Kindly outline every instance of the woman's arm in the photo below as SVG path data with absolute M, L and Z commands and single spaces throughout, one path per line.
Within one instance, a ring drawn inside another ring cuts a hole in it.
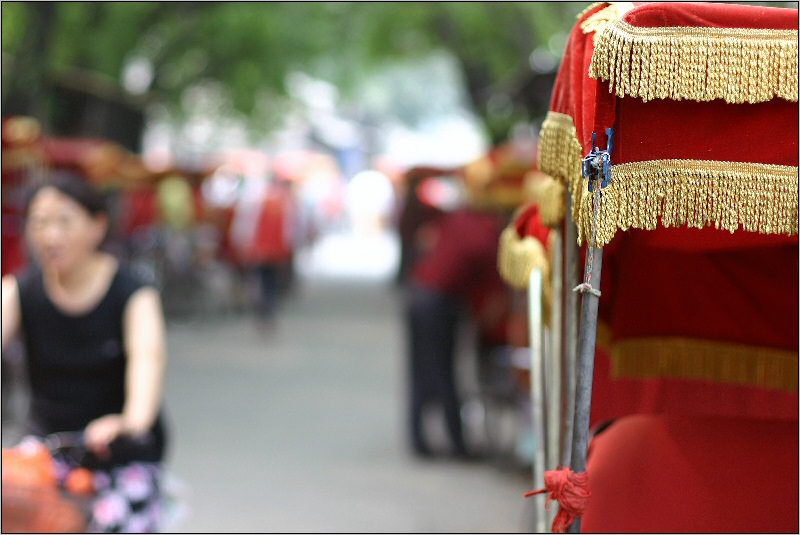
M 125 402 L 122 415 L 125 433 L 138 436 L 148 431 L 154 423 L 159 411 L 162 399 L 163 381 L 166 364 L 166 332 L 161 301 L 157 290 L 151 287 L 145 287 L 134 293 L 127 306 L 124 317 L 125 347 L 127 355 L 126 385 Z
M 150 430 L 158 414 L 162 400 L 163 380 L 166 364 L 166 342 L 165 325 L 159 293 L 153 287 L 145 287 L 134 293 L 127 304 L 123 318 L 124 346 L 127 354 L 125 396 L 122 414 L 106 415 L 90 423 L 86 428 L 84 438 L 88 447 L 97 452 L 106 451 L 109 444 L 120 435 L 140 436 Z
M 8 343 L 16 336 L 20 328 L 21 314 L 18 293 L 18 286 L 15 276 L 7 275 L 2 278 L 2 306 L 1 343 L 0 347 L 5 348 Z

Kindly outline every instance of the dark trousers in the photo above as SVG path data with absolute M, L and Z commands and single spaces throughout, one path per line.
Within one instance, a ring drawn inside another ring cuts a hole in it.
M 279 265 L 275 264 L 262 263 L 257 268 L 261 293 L 258 305 L 258 313 L 261 318 L 266 319 L 271 319 L 275 316 L 279 295 Z
M 410 436 L 415 453 L 430 454 L 429 446 L 426 442 L 422 426 L 423 411 L 431 402 L 440 402 L 443 409 L 454 455 L 466 453 L 462 429 L 461 406 L 456 387 L 454 366 L 460 303 L 459 299 L 409 283 L 407 290 L 406 314 L 410 371 Z

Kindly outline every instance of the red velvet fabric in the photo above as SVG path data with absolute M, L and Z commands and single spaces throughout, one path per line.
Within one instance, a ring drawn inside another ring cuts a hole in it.
M 798 347 L 798 257 L 797 244 L 762 248 L 743 250 L 736 249 L 705 253 L 679 251 L 639 246 L 637 238 L 649 234 L 635 229 L 617 237 L 604 249 L 602 291 L 599 314 L 612 329 L 614 339 L 666 336 L 677 336 L 796 351 Z
M 556 76 L 549 110 L 571 116 L 584 152 L 588 153 L 591 147 L 591 133 L 596 132 L 600 147 L 606 147 L 605 128 L 613 125 L 615 113 L 615 98 L 608 93 L 608 84 L 587 77 L 594 47 L 592 36 L 583 34 L 579 24 L 576 24 L 571 31 L 559 71 Z M 584 19 L 604 8 L 606 4 L 602 4 L 585 13 Z
M 617 99 L 612 158 L 614 164 L 664 159 L 686 159 L 743 162 L 798 166 L 798 104 L 779 99 L 756 104 L 730 104 L 718 99 L 710 102 L 679 101 L 655 99 L 645 103 L 639 99 L 629 97 Z M 591 146 L 584 146 L 584 150 L 587 154 Z
M 538 205 L 534 204 L 530 204 L 518 215 L 513 222 L 514 227 L 519 237 L 522 238 L 529 236 L 533 237 L 539 241 L 546 250 L 548 250 L 548 241 L 550 228 L 542 224 Z
M 725 230 L 708 227 L 701 229 L 685 227 L 664 227 L 660 225 L 653 231 L 646 231 L 635 229 L 618 233 L 612 242 L 630 236 L 635 242 L 637 246 L 655 249 L 667 249 L 679 252 L 715 252 L 735 250 L 742 251 L 763 248 L 786 247 L 798 248 L 798 236 L 770 235 L 740 230 L 734 233 Z
M 796 422 L 774 422 L 740 419 L 637 415 L 620 419 L 594 438 L 589 449 L 587 469 L 592 497 L 582 518 L 581 531 L 589 533 L 655 533 L 659 532 L 718 533 L 798 533 L 798 430 Z
M 610 328 L 613 343 L 625 340 L 670 336 L 787 350 L 797 353 L 799 334 L 798 271 L 797 237 L 770 241 L 771 247 L 736 248 L 733 241 L 711 253 L 652 246 L 652 237 L 660 233 L 635 230 L 617 236 L 604 250 L 599 316 Z M 600 347 L 596 358 L 593 394 L 592 423 L 632 413 L 659 413 L 709 415 L 798 420 L 797 393 L 721 382 L 676 378 L 633 379 L 612 377 L 608 354 Z M 684 228 L 701 235 L 710 233 Z
M 670 2 L 660 2 L 642 3 L 636 2 L 636 9 L 630 11 L 623 16 L 624 21 L 636 27 L 678 27 L 682 26 L 728 28 L 765 28 L 787 30 L 798 28 L 797 11 L 792 9 L 761 6 L 729 4 L 718 2 L 711 3 L 693 2 L 674 3 Z

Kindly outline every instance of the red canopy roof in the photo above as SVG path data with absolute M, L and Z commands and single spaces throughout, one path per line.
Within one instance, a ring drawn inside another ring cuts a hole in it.
M 592 220 L 591 198 L 581 175 L 581 159 L 589 153 L 594 132 L 600 149 L 606 146 L 606 128 L 613 128 L 612 182 L 604 191 L 598 224 L 598 246 L 609 242 L 619 229 L 670 227 L 722 228 L 732 232 L 744 230 L 764 234 L 793 235 L 797 233 L 798 108 L 797 103 L 797 10 L 721 4 L 673 3 L 623 4 L 591 6 L 572 31 L 553 91 L 550 111 L 541 131 L 540 169 L 570 185 L 573 199 L 573 215 L 581 241 L 590 235 Z
M 797 10 L 770 7 L 682 2 L 678 3 L 595 4 L 581 15 L 571 34 L 553 91 L 550 111 L 540 134 L 540 168 L 563 183 L 571 195 L 580 243 L 586 243 L 596 223 L 597 245 L 604 248 L 600 320 L 610 330 L 597 343 L 611 354 L 611 370 L 614 377 L 661 378 L 722 383 L 797 392 L 798 316 L 798 195 Z M 610 184 L 604 189 L 596 222 L 586 180 L 581 175 L 582 160 L 591 150 L 593 132 L 601 149 L 607 146 L 606 128 L 613 129 Z M 747 397 L 738 390 L 738 404 Z

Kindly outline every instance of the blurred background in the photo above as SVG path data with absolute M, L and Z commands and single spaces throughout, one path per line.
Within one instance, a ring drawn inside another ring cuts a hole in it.
M 24 190 L 51 170 L 71 168 L 105 189 L 112 201 L 113 223 L 106 247 L 155 282 L 161 291 L 168 322 L 169 354 L 165 404 L 169 422 L 170 519 L 165 532 L 514 532 L 531 530 L 530 514 L 522 493 L 530 489 L 529 463 L 536 438 L 527 431 L 525 348 L 497 347 L 489 370 L 477 355 L 474 324 L 463 318 L 456 371 L 467 440 L 482 455 L 470 461 L 417 459 L 408 450 L 406 431 L 406 345 L 402 288 L 409 261 L 402 222 L 421 225 L 423 215 L 407 216 L 421 178 L 445 177 L 426 188 L 428 209 L 444 212 L 460 198 L 446 179 L 476 162 L 497 163 L 497 149 L 510 147 L 525 171 L 534 167 L 536 139 L 568 34 L 585 2 L 2 2 L 2 274 L 14 273 L 29 261 L 21 231 Z M 264 297 L 252 252 L 268 201 L 278 215 L 266 232 L 280 236 L 276 317 L 259 315 Z M 14 426 L 25 414 L 24 354 L 14 347 L 3 353 L 3 445 L 18 441 Z M 445 441 L 434 413 L 429 424 L 434 446 Z

